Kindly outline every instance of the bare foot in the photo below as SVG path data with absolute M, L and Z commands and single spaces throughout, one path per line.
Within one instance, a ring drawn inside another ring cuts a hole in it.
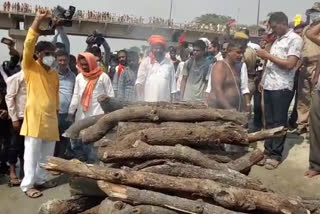
M 305 172 L 305 176 L 309 177 L 307 178 L 312 178 L 318 175 L 320 175 L 320 171 L 317 171 L 309 169 L 309 170 Z

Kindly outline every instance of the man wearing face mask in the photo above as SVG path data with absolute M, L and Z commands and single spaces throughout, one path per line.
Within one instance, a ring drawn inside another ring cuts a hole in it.
M 55 142 L 59 140 L 58 120 L 59 102 L 59 78 L 58 73 L 51 68 L 55 62 L 54 52 L 56 47 L 50 42 L 43 41 L 36 43 L 41 32 L 39 28 L 40 24 L 48 17 L 48 11 L 40 9 L 37 13 L 36 17 L 31 27 L 28 32 L 24 45 L 22 67 L 24 74 L 27 91 L 27 101 L 25 109 L 24 118 L 20 134 L 25 136 L 24 169 L 25 175 L 22 181 L 21 186 L 22 191 L 30 198 L 36 198 L 43 195 L 38 188 L 48 188 L 56 186 L 56 183 L 48 181 L 48 172 L 40 167 L 40 163 L 45 163 L 47 156 L 52 156 L 54 152 Z M 36 54 L 38 60 L 34 60 L 33 55 Z
M 151 50 L 148 57 L 144 58 L 141 63 L 138 72 L 136 84 L 135 82 L 138 98 L 138 99 L 147 102 L 171 102 L 176 91 L 176 86 L 174 65 L 172 63 L 169 59 L 165 57 L 166 43 L 165 39 L 161 36 L 157 35 L 154 35 L 149 38 L 149 43 L 151 47 Z

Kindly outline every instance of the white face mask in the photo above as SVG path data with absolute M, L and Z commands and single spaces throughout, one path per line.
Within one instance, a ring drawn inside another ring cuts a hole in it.
M 43 56 L 42 62 L 43 64 L 48 66 L 49 67 L 53 67 L 54 64 L 56 60 L 55 57 L 51 56 L 45 56 L 44 58 Z

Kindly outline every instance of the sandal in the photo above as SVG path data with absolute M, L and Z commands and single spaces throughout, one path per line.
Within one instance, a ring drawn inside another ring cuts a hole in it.
M 15 177 L 12 178 L 11 176 L 8 184 L 10 187 L 17 186 L 19 186 L 21 184 L 21 180 L 19 178 Z
M 53 188 L 57 186 L 57 183 L 56 182 L 51 180 L 52 181 L 48 181 L 42 184 L 35 184 L 36 189 L 37 188 L 44 189 L 48 189 Z
M 265 164 L 265 168 L 269 170 L 273 170 L 277 168 L 280 164 L 280 161 L 273 159 L 267 159 Z
M 42 196 L 43 194 L 38 190 L 34 188 L 30 188 L 32 189 L 28 189 L 25 193 L 25 195 L 29 197 L 30 198 L 34 198 L 32 199 L 37 198 L 38 198 Z
M 264 155 L 263 159 L 256 164 L 258 166 L 265 166 L 267 160 L 267 156 L 265 155 Z

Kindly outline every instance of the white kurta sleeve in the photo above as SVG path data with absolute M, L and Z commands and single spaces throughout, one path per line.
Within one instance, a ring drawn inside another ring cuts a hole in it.
M 73 94 L 72 99 L 70 104 L 68 113 L 74 115 L 76 111 L 81 98 L 80 91 L 80 77 L 81 79 L 80 73 L 76 78 L 76 80 Z
M 170 88 L 171 90 L 170 89 L 171 94 L 177 93 L 177 87 L 175 75 L 175 70 L 173 64 L 170 68 L 171 75 L 170 76 Z
M 146 80 L 147 74 L 147 67 L 149 60 L 149 58 L 145 58 L 141 63 L 139 67 L 138 73 L 137 75 L 137 79 L 135 84 L 137 85 L 138 84 L 144 85 Z
M 19 83 L 17 74 L 13 76 L 8 78 L 6 82 L 7 84 L 7 93 L 5 97 L 5 100 L 7 105 L 9 116 L 10 116 L 12 121 L 18 121 L 19 119 L 18 115 L 18 111 L 16 103 L 16 98 L 18 93 L 19 87 Z
M 240 79 L 241 83 L 241 91 L 242 95 L 250 93 L 248 85 L 248 73 L 246 63 L 243 63 L 241 69 Z

